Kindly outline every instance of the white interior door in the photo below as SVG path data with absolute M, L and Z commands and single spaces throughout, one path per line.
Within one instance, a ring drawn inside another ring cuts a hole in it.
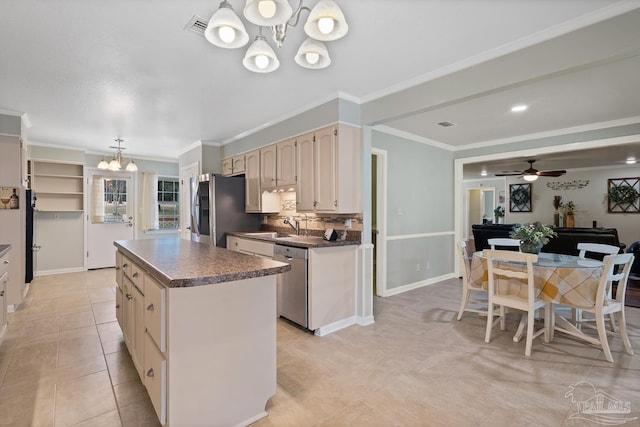
M 180 208 L 181 212 L 180 219 L 180 237 L 189 241 L 191 238 L 191 231 L 190 227 L 191 223 L 190 216 L 191 209 L 190 190 L 190 178 L 199 175 L 199 162 L 194 163 L 180 169 Z
M 130 172 L 116 172 L 98 170 L 87 172 L 87 191 L 88 209 L 86 210 L 87 234 L 86 268 L 90 269 L 110 267 L 115 266 L 115 253 L 116 249 L 112 242 L 116 240 L 131 240 L 135 238 L 134 232 L 135 192 L 135 174 Z

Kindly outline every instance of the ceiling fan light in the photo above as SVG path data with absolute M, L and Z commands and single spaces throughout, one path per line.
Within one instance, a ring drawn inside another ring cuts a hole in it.
M 538 175 L 528 174 L 523 175 L 523 177 L 525 181 L 531 182 L 535 181 L 538 179 Z
M 317 40 L 324 41 L 332 41 L 342 38 L 348 31 L 348 27 L 343 13 L 337 4 L 332 0 L 319 0 L 311 11 L 305 24 L 304 29 L 307 35 Z
M 219 8 L 210 19 L 204 34 L 205 38 L 211 43 L 219 47 L 232 49 L 241 47 L 247 44 L 249 40 L 249 36 L 241 20 L 235 13 L 226 0 L 220 4 Z
M 320 69 L 328 67 L 331 63 L 331 60 L 329 56 L 328 51 L 324 43 L 318 41 L 311 38 L 307 38 L 300 47 L 294 59 L 297 64 L 303 67 L 311 69 Z
M 247 51 L 243 60 L 243 65 L 249 70 L 258 73 L 268 73 L 276 70 L 279 66 L 279 61 L 275 53 L 260 33 L 251 45 Z
M 246 19 L 252 23 L 261 26 L 271 26 L 283 24 L 289 20 L 292 16 L 293 12 L 292 8 L 287 0 L 247 0 L 243 12 Z
M 109 163 L 102 159 L 97 166 L 98 169 L 105 170 L 109 168 Z

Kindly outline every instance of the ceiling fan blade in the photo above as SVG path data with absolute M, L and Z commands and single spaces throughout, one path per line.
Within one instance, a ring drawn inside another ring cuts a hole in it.
M 494 175 L 496 176 L 516 176 L 521 175 L 524 173 L 522 172 L 516 172 L 512 173 L 498 173 Z
M 540 171 L 536 174 L 539 176 L 559 177 L 560 176 L 565 174 L 566 172 L 566 170 L 556 170 L 554 171 Z

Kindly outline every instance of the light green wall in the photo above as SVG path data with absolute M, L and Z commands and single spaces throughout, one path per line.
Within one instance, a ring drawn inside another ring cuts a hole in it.
M 14 135 L 19 136 L 21 135 L 21 118 L 16 116 L 12 116 L 0 114 L 0 134 Z
M 387 242 L 387 290 L 417 283 L 448 274 L 453 273 L 453 231 L 454 227 L 453 208 L 453 154 L 445 150 L 396 136 L 373 130 L 372 135 L 372 147 L 387 151 L 387 237 L 392 237 Z M 431 236 L 414 236 L 417 235 L 442 232 L 451 234 Z

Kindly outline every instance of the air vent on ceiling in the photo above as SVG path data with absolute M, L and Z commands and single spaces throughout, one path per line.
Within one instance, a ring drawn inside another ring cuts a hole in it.
M 444 122 L 439 122 L 438 125 L 444 127 L 448 127 L 455 126 L 455 124 L 449 121 L 442 121 Z
M 208 24 L 208 20 L 194 15 L 189 21 L 184 28 L 200 35 L 203 35 L 206 28 Z

